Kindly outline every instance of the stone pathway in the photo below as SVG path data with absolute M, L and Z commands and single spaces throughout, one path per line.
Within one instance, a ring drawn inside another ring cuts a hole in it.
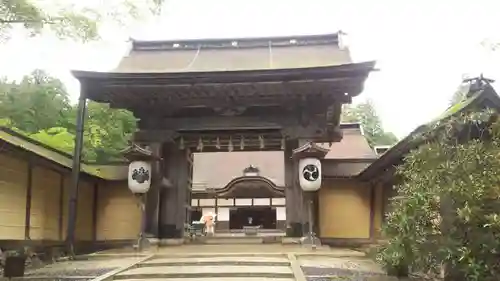
M 85 281 L 92 280 L 99 277 L 119 270 L 127 265 L 132 265 L 144 259 L 144 256 L 130 255 L 125 255 L 123 256 L 118 256 L 102 258 L 82 259 L 71 261 L 63 261 L 47 265 L 41 268 L 28 270 L 25 274 L 25 278 L 13 278 L 16 279 L 21 279 L 37 281 L 52 281 L 56 280 L 67 281 Z
M 81 257 L 85 260 L 60 262 L 29 273 L 25 279 L 33 280 L 90 281 L 116 280 L 131 281 L 145 280 L 156 281 L 164 280 L 169 281 L 192 281 L 196 280 L 217 281 L 311 281 L 334 280 L 392 281 L 371 261 L 365 259 L 363 253 L 351 250 L 323 249 L 314 251 L 300 246 L 272 245 L 188 245 L 172 247 L 164 247 L 144 252 L 139 255 L 130 249 L 126 249 L 107 251 Z

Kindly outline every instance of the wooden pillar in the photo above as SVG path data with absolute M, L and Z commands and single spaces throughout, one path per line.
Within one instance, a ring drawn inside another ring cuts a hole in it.
M 63 219 L 64 221 L 64 190 L 65 176 L 62 172 L 60 175 L 59 190 L 59 200 L 58 205 L 59 203 L 58 216 L 58 228 L 59 240 L 63 240 L 64 238 Z
M 175 218 L 176 210 L 176 195 L 175 191 L 176 173 L 175 169 L 176 167 L 173 152 L 175 150 L 174 143 L 164 143 L 162 152 L 163 164 L 162 170 L 169 180 L 171 185 L 165 188 L 160 188 L 159 198 L 160 202 L 159 223 L 159 238 L 175 238 L 176 224 Z
M 185 150 L 181 150 L 173 143 L 168 143 L 164 145 L 164 150 L 163 155 L 165 166 L 164 168 L 168 178 L 171 182 L 171 186 L 167 188 L 162 188 L 160 192 L 160 238 L 179 238 L 183 237 L 184 230 L 184 226 L 187 217 L 186 215 L 188 206 L 187 202 L 189 189 L 188 170 L 189 165 Z
M 372 239 L 376 238 L 377 232 L 377 228 L 379 228 L 375 226 L 376 206 L 376 195 L 377 189 L 376 187 L 377 185 L 371 182 L 370 187 L 370 207 L 369 234 L 370 239 Z
M 147 235 L 152 237 L 159 238 L 159 222 L 160 192 L 162 181 L 164 174 L 161 161 L 154 161 L 152 164 L 152 184 L 149 190 L 146 195 L 146 222 L 145 220 L 146 227 L 145 231 Z M 154 157 L 159 159 L 162 155 L 162 143 L 152 143 L 148 146 L 152 152 Z
M 94 242 L 97 241 L 97 234 L 98 214 L 98 201 L 99 183 L 95 182 L 93 186 L 93 196 L 92 215 L 92 239 Z
M 77 214 L 77 206 L 80 171 L 81 158 L 83 147 L 83 140 L 85 117 L 87 103 L 86 94 L 86 89 L 83 83 L 81 83 L 81 89 L 77 111 L 76 122 L 75 145 L 74 149 L 71 176 L 71 183 L 69 192 L 70 196 L 69 196 L 68 219 L 66 237 L 67 249 L 71 256 L 75 256 L 74 247 L 75 233 Z
M 293 149 L 298 148 L 298 141 L 296 140 L 286 141 L 286 145 L 284 153 L 285 173 L 285 187 L 286 209 L 286 214 L 287 236 L 294 237 L 302 237 L 302 223 L 300 206 L 301 204 L 301 189 L 300 189 L 297 168 L 298 163 L 291 158 Z
M 182 238 L 184 235 L 185 225 L 187 221 L 187 213 L 189 206 L 187 201 L 188 199 L 189 179 L 188 181 L 189 169 L 190 169 L 186 150 L 176 150 L 175 157 L 177 159 L 176 164 L 178 168 L 178 171 L 176 183 L 174 187 L 177 191 L 177 204 L 176 213 L 177 211 L 176 220 L 176 238 Z
M 27 187 L 26 200 L 25 227 L 25 239 L 28 240 L 30 239 L 31 216 L 32 197 L 33 171 L 33 166 L 31 158 L 28 160 L 27 175 Z
M 295 175 L 297 199 L 299 197 L 299 220 L 301 224 L 302 236 L 309 232 L 309 208 L 310 202 L 313 197 L 312 192 L 304 192 L 300 186 L 298 166 L 298 160 L 294 160 L 296 165 L 295 169 L 296 177 Z M 298 148 L 309 142 L 309 140 L 303 139 L 298 139 Z

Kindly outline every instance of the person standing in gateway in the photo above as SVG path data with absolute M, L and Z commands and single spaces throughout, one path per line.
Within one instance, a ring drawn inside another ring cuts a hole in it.
M 214 227 L 215 221 L 214 223 L 215 215 L 211 212 L 204 216 L 204 220 L 206 232 L 209 235 L 213 236 L 214 234 Z

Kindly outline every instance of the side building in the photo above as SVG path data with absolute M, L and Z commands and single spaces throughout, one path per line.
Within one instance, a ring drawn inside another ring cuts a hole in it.
M 4 127 L 0 127 L 0 249 L 14 249 L 24 246 L 31 246 L 37 249 L 45 249 L 64 245 L 68 220 L 68 212 L 71 166 L 72 160 L 71 156 L 60 152 Z M 103 247 L 110 247 L 129 244 L 136 239 L 140 226 L 141 215 L 137 202 L 128 189 L 126 180 L 128 169 L 127 165 L 103 166 L 96 166 L 83 164 L 77 204 L 77 213 L 75 234 L 77 251 L 89 251 Z

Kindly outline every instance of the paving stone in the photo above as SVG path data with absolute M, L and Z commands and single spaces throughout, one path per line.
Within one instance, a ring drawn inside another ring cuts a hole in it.
M 142 267 L 134 268 L 118 274 L 117 276 L 135 275 L 162 274 L 183 274 L 187 275 L 192 274 L 213 274 L 222 273 L 226 274 L 235 273 L 248 273 L 287 274 L 292 274 L 290 267 L 284 266 L 206 266 L 200 265 L 195 267 L 191 266 L 179 266 L 171 267 L 167 266 L 151 267 Z
M 147 261 L 143 264 L 166 264 L 171 263 L 175 264 L 182 263 L 207 263 L 205 262 L 214 263 L 226 263 L 248 262 L 261 263 L 289 263 L 288 259 L 284 257 L 270 257 L 262 256 L 264 257 L 254 256 L 213 256 L 209 257 L 188 257 L 166 258 L 157 258 Z
M 296 281 L 292 278 L 276 278 L 254 277 L 209 277 L 207 278 L 203 278 L 203 281 Z M 200 281 L 200 278 L 153 278 L 151 279 L 146 279 L 149 281 Z M 144 281 L 144 279 L 122 279 L 122 281 Z
M 39 277 L 43 276 L 50 277 L 54 277 L 52 280 L 56 279 L 55 277 L 68 277 L 89 276 L 97 277 L 131 262 L 138 260 L 137 258 L 125 258 L 121 259 L 113 258 L 115 259 L 99 260 L 69 261 L 63 261 L 50 264 L 38 269 L 28 270 L 25 275 L 28 276 Z
M 307 257 L 302 257 L 298 258 L 299 264 L 304 268 L 318 268 L 333 269 L 350 270 L 366 272 L 380 273 L 384 273 L 380 266 L 373 261 L 368 259 L 352 258 L 340 258 L 320 256 L 309 256 Z

